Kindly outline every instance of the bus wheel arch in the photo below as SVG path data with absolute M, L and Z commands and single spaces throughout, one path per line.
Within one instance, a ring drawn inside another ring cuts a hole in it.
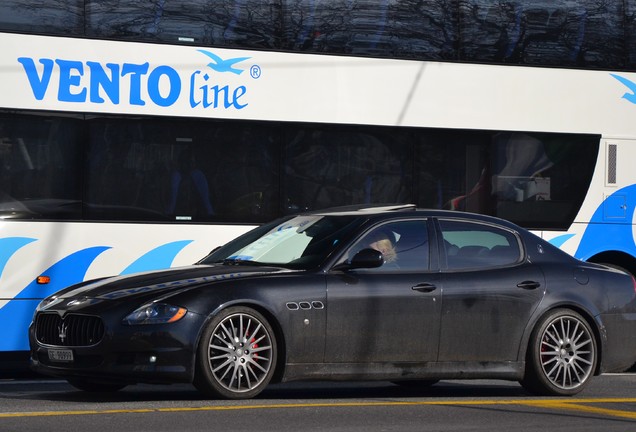
M 587 261 L 592 263 L 601 264 L 624 271 L 631 274 L 632 276 L 636 277 L 636 257 L 621 251 L 605 251 L 590 257 Z

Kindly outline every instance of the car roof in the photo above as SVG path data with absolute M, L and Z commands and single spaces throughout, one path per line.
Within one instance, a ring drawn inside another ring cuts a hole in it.
M 330 208 L 303 213 L 306 214 L 328 216 L 361 216 L 379 220 L 387 218 L 409 216 L 422 216 L 442 218 L 447 217 L 476 220 L 486 222 L 494 223 L 520 231 L 524 231 L 524 229 L 509 221 L 493 216 L 461 211 L 435 209 L 419 208 L 414 204 L 383 204 L 371 205 L 368 204 L 364 205 L 356 205 Z
M 396 204 L 394 205 L 360 205 L 332 208 L 303 213 L 303 215 L 334 216 L 355 216 L 366 219 L 367 223 L 375 224 L 396 219 L 407 219 L 411 217 L 423 217 L 443 219 L 448 218 L 454 218 L 496 225 L 516 232 L 523 238 L 526 245 L 531 251 L 530 255 L 535 259 L 539 256 L 533 251 L 537 250 L 537 245 L 541 246 L 540 256 L 545 256 L 549 260 L 563 259 L 576 260 L 572 256 L 532 233 L 528 230 L 507 220 L 493 216 L 469 212 L 450 210 L 420 208 L 412 204 Z
M 388 205 L 384 204 L 372 205 L 365 204 L 367 205 L 356 205 L 337 207 L 307 212 L 311 214 L 330 215 L 352 215 L 375 214 L 393 213 L 401 211 L 414 211 L 418 208 L 412 204 L 402 204 Z

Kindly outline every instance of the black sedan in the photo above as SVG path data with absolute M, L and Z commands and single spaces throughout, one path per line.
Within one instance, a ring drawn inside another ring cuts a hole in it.
M 114 391 L 134 383 L 192 383 L 207 396 L 238 399 L 254 397 L 272 382 L 300 380 L 389 380 L 397 384 L 427 386 L 443 379 L 483 378 L 517 380 L 533 394 L 570 395 L 580 392 L 595 374 L 628 369 L 636 362 L 636 282 L 624 272 L 577 260 L 527 231 L 503 220 L 474 214 L 416 209 L 410 205 L 365 209 L 344 209 L 291 216 L 260 227 L 217 249 L 195 266 L 89 281 L 62 290 L 40 303 L 30 328 L 31 362 L 37 372 L 66 379 L 75 387 L 89 391 Z

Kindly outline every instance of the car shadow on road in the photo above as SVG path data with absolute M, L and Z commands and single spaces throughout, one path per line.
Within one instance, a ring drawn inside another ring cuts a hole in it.
M 306 382 L 275 384 L 270 386 L 255 399 L 261 401 L 301 400 L 307 403 L 314 401 L 334 400 L 387 399 L 441 398 L 520 398 L 532 396 L 517 383 L 502 381 L 442 381 L 434 385 L 419 387 L 415 385 L 404 386 L 385 382 Z M 58 382 L 41 392 L 23 393 L 18 398 L 40 399 L 65 402 L 121 402 L 198 401 L 211 400 L 200 393 L 192 386 L 186 384 L 168 385 L 133 385 L 116 392 L 86 392 L 78 390 L 63 382 Z
M 393 398 L 397 399 L 406 398 L 434 398 L 449 397 L 453 398 L 480 397 L 506 398 L 515 397 L 522 397 L 530 395 L 518 384 L 504 381 L 498 382 L 490 381 L 486 382 L 466 381 L 459 382 L 451 381 L 442 381 L 432 386 L 426 385 L 419 387 L 413 384 L 407 386 L 384 382 L 340 383 L 325 382 L 313 383 L 297 383 L 273 386 L 264 391 L 259 397 L 269 399 L 326 399 Z

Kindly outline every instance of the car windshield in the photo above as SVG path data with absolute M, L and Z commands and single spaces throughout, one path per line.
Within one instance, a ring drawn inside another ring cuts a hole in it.
M 260 227 L 253 230 L 213 252 L 200 263 L 205 264 L 222 263 L 226 264 L 247 265 L 265 264 L 298 269 L 307 269 L 315 267 L 323 262 L 347 240 L 355 229 L 363 223 L 362 218 L 349 216 L 300 215 Z

